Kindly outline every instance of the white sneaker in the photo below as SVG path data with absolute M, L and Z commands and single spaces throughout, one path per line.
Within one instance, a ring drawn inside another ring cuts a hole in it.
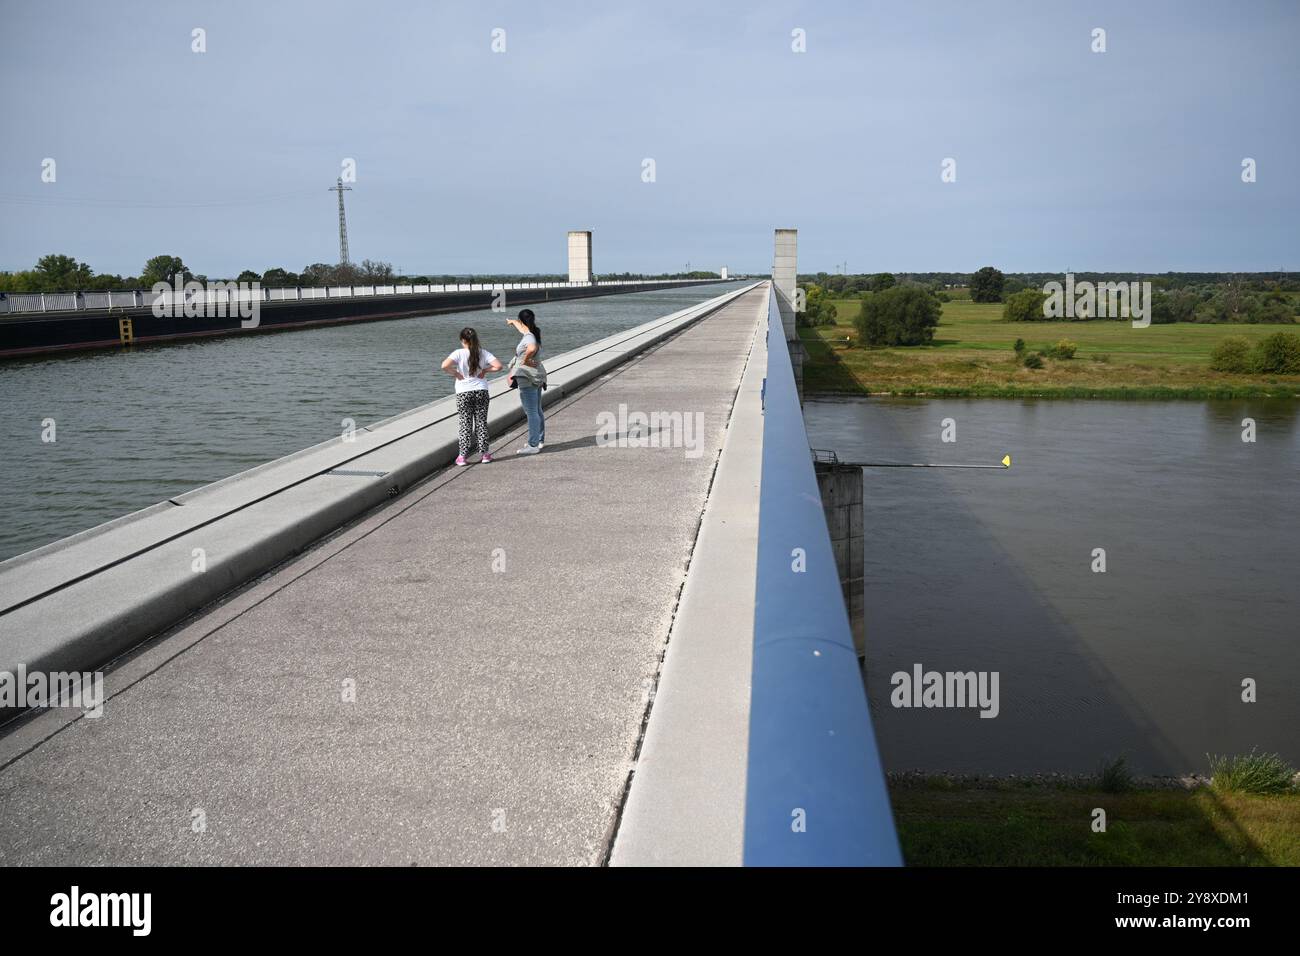
M 538 454 L 541 450 L 541 446 L 530 446 L 526 445 L 516 451 L 516 455 L 533 455 Z

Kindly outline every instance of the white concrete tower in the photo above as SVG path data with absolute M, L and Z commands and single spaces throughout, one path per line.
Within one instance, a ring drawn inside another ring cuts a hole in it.
M 592 231 L 568 231 L 568 277 L 570 282 L 589 282 L 593 281 L 592 264 Z
M 797 229 L 776 229 L 774 237 L 774 256 L 772 279 L 776 290 L 787 341 L 796 340 L 794 304 L 797 282 Z

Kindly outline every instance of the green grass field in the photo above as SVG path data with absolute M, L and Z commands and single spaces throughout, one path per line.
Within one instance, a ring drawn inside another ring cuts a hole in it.
M 1269 796 L 1219 793 L 1205 787 L 1194 790 L 1140 790 L 1118 794 L 1094 790 L 1036 785 L 990 784 L 977 786 L 953 784 L 940 777 L 918 782 L 891 782 L 890 791 L 904 858 L 909 866 L 1300 866 L 1300 793 Z M 1093 809 L 1102 808 L 1106 814 L 1106 833 L 1092 832 Z
M 806 391 L 838 393 L 1010 397 L 1025 396 L 1131 398 L 1300 397 L 1300 375 L 1221 374 L 1208 366 L 1214 344 L 1229 336 L 1242 336 L 1253 342 L 1280 330 L 1300 332 L 1300 327 L 1280 325 L 1216 325 L 1183 323 L 1134 329 L 1129 321 L 1004 322 L 1001 303 L 982 304 L 959 298 L 945 304 L 932 346 L 874 349 L 856 347 L 853 321 L 860 307 L 859 300 L 832 300 L 837 309 L 837 324 L 800 330 L 808 355 L 804 370 Z M 1044 359 L 1044 369 L 1026 369 L 1017 362 L 1011 346 L 1020 337 L 1033 352 L 1067 338 L 1079 346 L 1074 359 L 1063 361 Z

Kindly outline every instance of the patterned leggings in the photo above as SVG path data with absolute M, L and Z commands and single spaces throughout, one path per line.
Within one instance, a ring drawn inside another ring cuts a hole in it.
M 472 437 L 477 445 L 480 454 L 487 454 L 489 450 L 487 422 L 490 396 L 486 388 L 461 392 L 456 393 L 457 410 L 459 417 L 459 452 L 461 457 L 466 457 L 470 454 Z

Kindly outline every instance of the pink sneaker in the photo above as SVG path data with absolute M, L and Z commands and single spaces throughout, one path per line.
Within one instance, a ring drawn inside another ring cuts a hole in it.
M 491 463 L 493 460 L 489 453 L 484 453 L 479 463 Z
M 457 457 L 455 464 L 458 466 L 466 466 L 467 462 L 464 456 L 462 455 Z

